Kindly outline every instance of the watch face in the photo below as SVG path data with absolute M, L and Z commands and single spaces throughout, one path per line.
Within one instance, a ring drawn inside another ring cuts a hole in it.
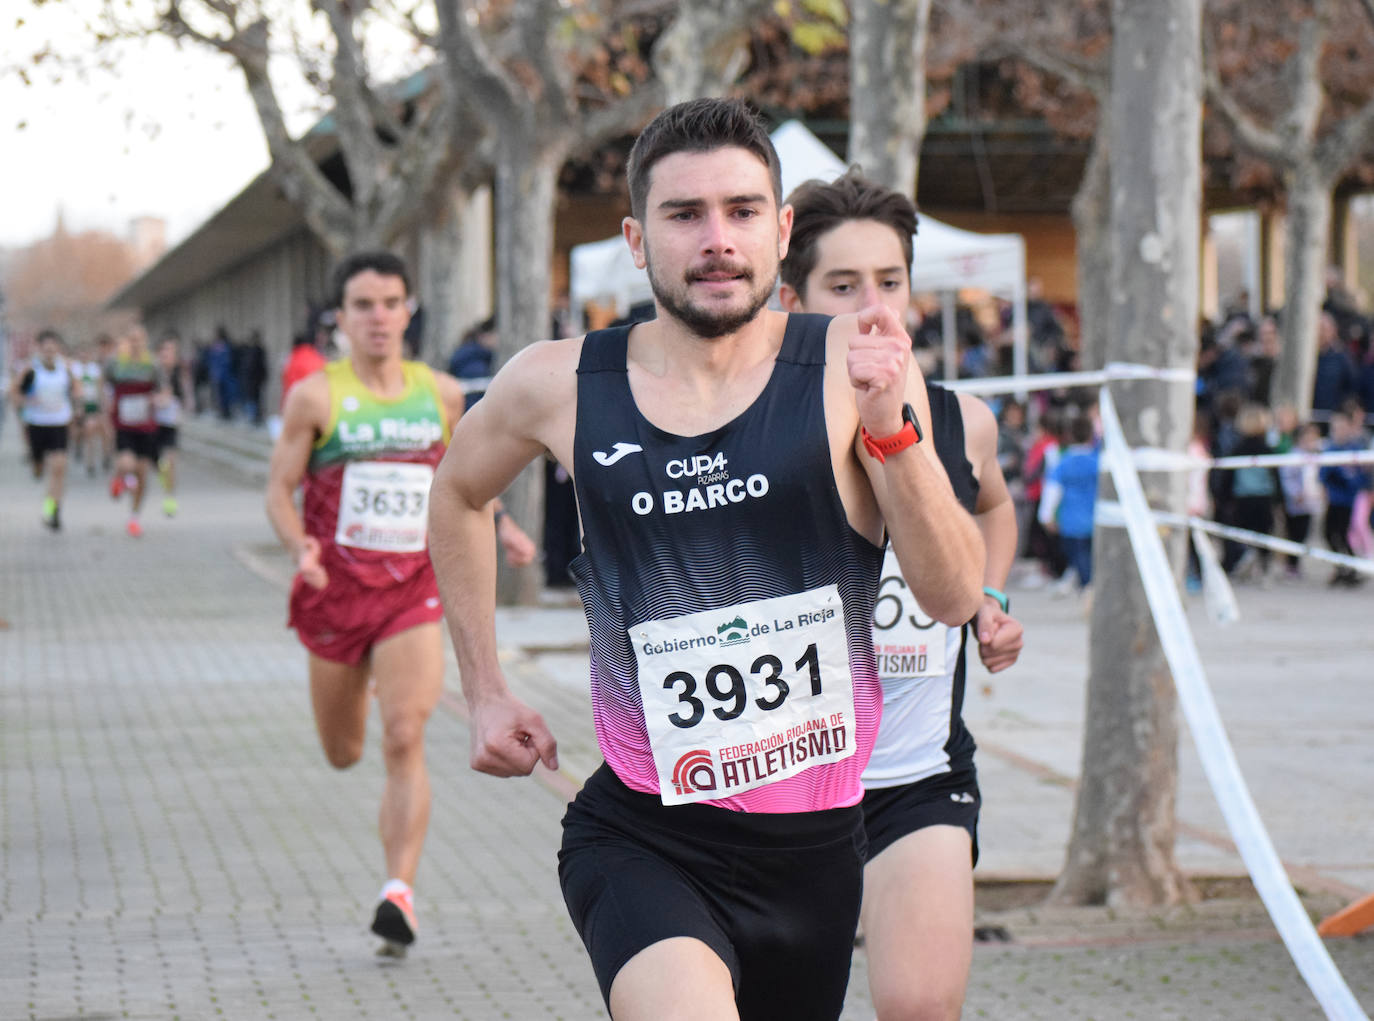
M 910 403 L 903 404 L 902 414 L 903 420 L 912 424 L 916 434 L 916 440 L 918 443 L 923 439 L 923 435 L 919 420 L 915 414 L 914 409 Z

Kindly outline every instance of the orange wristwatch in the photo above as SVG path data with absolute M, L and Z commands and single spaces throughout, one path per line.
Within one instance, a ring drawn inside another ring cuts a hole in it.
M 861 438 L 868 453 L 882 463 L 888 456 L 919 443 L 923 438 L 919 423 L 910 403 L 905 403 L 902 410 L 903 427 L 897 432 L 885 437 L 874 437 L 861 425 Z

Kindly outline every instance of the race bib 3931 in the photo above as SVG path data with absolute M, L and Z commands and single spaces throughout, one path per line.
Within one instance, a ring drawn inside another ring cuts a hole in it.
M 664 805 L 723 799 L 795 776 L 810 766 L 843 760 L 855 752 L 855 708 L 842 600 L 835 585 L 800 593 L 638 624 L 627 630 L 635 651 L 646 722 Z

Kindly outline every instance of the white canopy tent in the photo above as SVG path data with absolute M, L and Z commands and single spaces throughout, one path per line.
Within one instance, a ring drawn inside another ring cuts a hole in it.
M 981 288 L 1010 299 L 1013 306 L 1013 367 L 1018 376 L 1028 371 L 1024 240 L 1016 234 L 982 234 L 961 230 L 922 214 L 913 246 L 912 291 L 944 294 L 944 359 L 946 379 L 957 376 L 954 321 L 955 291 L 965 287 Z M 646 272 L 635 267 L 624 237 L 619 236 L 575 247 L 571 250 L 570 297 L 572 308 L 579 311 L 587 301 L 613 302 L 621 315 L 633 305 L 653 298 Z M 845 173 L 846 165 L 798 120 L 783 123 L 771 136 L 780 159 L 784 197 L 807 179 L 833 180 Z
M 915 293 L 940 292 L 943 303 L 943 330 L 945 378 L 956 378 L 955 296 L 958 289 L 967 287 L 982 289 L 1009 299 L 1012 307 L 1013 375 L 1028 374 L 1028 329 L 1024 240 L 1019 234 L 984 234 L 961 230 L 922 214 L 913 244 L 912 289 Z

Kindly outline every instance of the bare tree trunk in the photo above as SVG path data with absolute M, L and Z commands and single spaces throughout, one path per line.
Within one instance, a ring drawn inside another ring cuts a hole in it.
M 465 209 L 470 196 L 456 189 L 444 201 L 436 204 L 433 218 L 421 226 L 419 233 L 420 267 L 421 280 L 418 295 L 425 309 L 424 331 L 420 346 L 431 364 L 442 364 L 457 340 L 457 329 L 461 312 L 459 306 L 461 259 Z
M 1111 268 L 1114 298 L 1107 358 L 1170 367 L 1192 367 L 1196 351 L 1201 111 L 1200 28 L 1201 0 L 1159 0 L 1152 4 L 1113 0 L 1114 39 L 1110 115 L 1112 166 Z M 1175 693 L 1125 530 L 1099 527 L 1094 536 L 1095 581 L 1083 762 L 1067 862 L 1051 897 L 1061 902 L 1145 905 L 1176 902 L 1191 893 L 1174 857 L 1177 768 L 1177 710 Z M 1192 427 L 1192 391 L 1186 383 L 1151 380 L 1112 385 L 1129 442 L 1183 450 Z M 1143 479 L 1152 507 L 1182 509 L 1183 477 L 1166 474 Z M 1177 566 L 1182 552 L 1177 540 L 1170 551 Z M 1102 496 L 1113 495 L 1104 476 Z
M 514 126 L 500 146 L 495 184 L 496 211 L 497 325 L 499 336 L 497 367 L 533 341 L 550 339 L 553 231 L 557 178 L 563 162 L 562 147 L 539 149 L 533 137 L 523 136 Z M 502 497 L 511 516 L 538 543 L 543 528 L 543 466 L 537 461 L 526 468 Z M 506 568 L 503 560 L 498 582 L 498 600 L 503 603 L 535 603 L 543 583 L 538 565 L 517 569 Z
M 1324 280 L 1332 217 L 1331 183 L 1311 161 L 1302 161 L 1286 175 L 1287 207 L 1284 260 L 1285 266 L 1283 315 L 1281 321 L 1282 341 L 1274 382 L 1274 402 L 1291 402 L 1303 419 L 1310 410 L 1314 385 L 1318 322 L 1324 295 Z
M 1080 369 L 1100 369 L 1105 363 L 1107 337 L 1111 326 L 1112 295 L 1110 218 L 1111 210 L 1111 169 L 1108 115 L 1104 102 L 1099 102 L 1099 122 L 1081 182 L 1072 202 L 1071 210 L 1076 242 L 1077 298 L 1080 332 Z
M 926 127 L 925 98 L 927 51 L 932 0 L 854 0 L 849 35 L 851 80 L 849 162 L 860 165 L 868 179 L 915 198 L 919 164 L 919 152 Z

